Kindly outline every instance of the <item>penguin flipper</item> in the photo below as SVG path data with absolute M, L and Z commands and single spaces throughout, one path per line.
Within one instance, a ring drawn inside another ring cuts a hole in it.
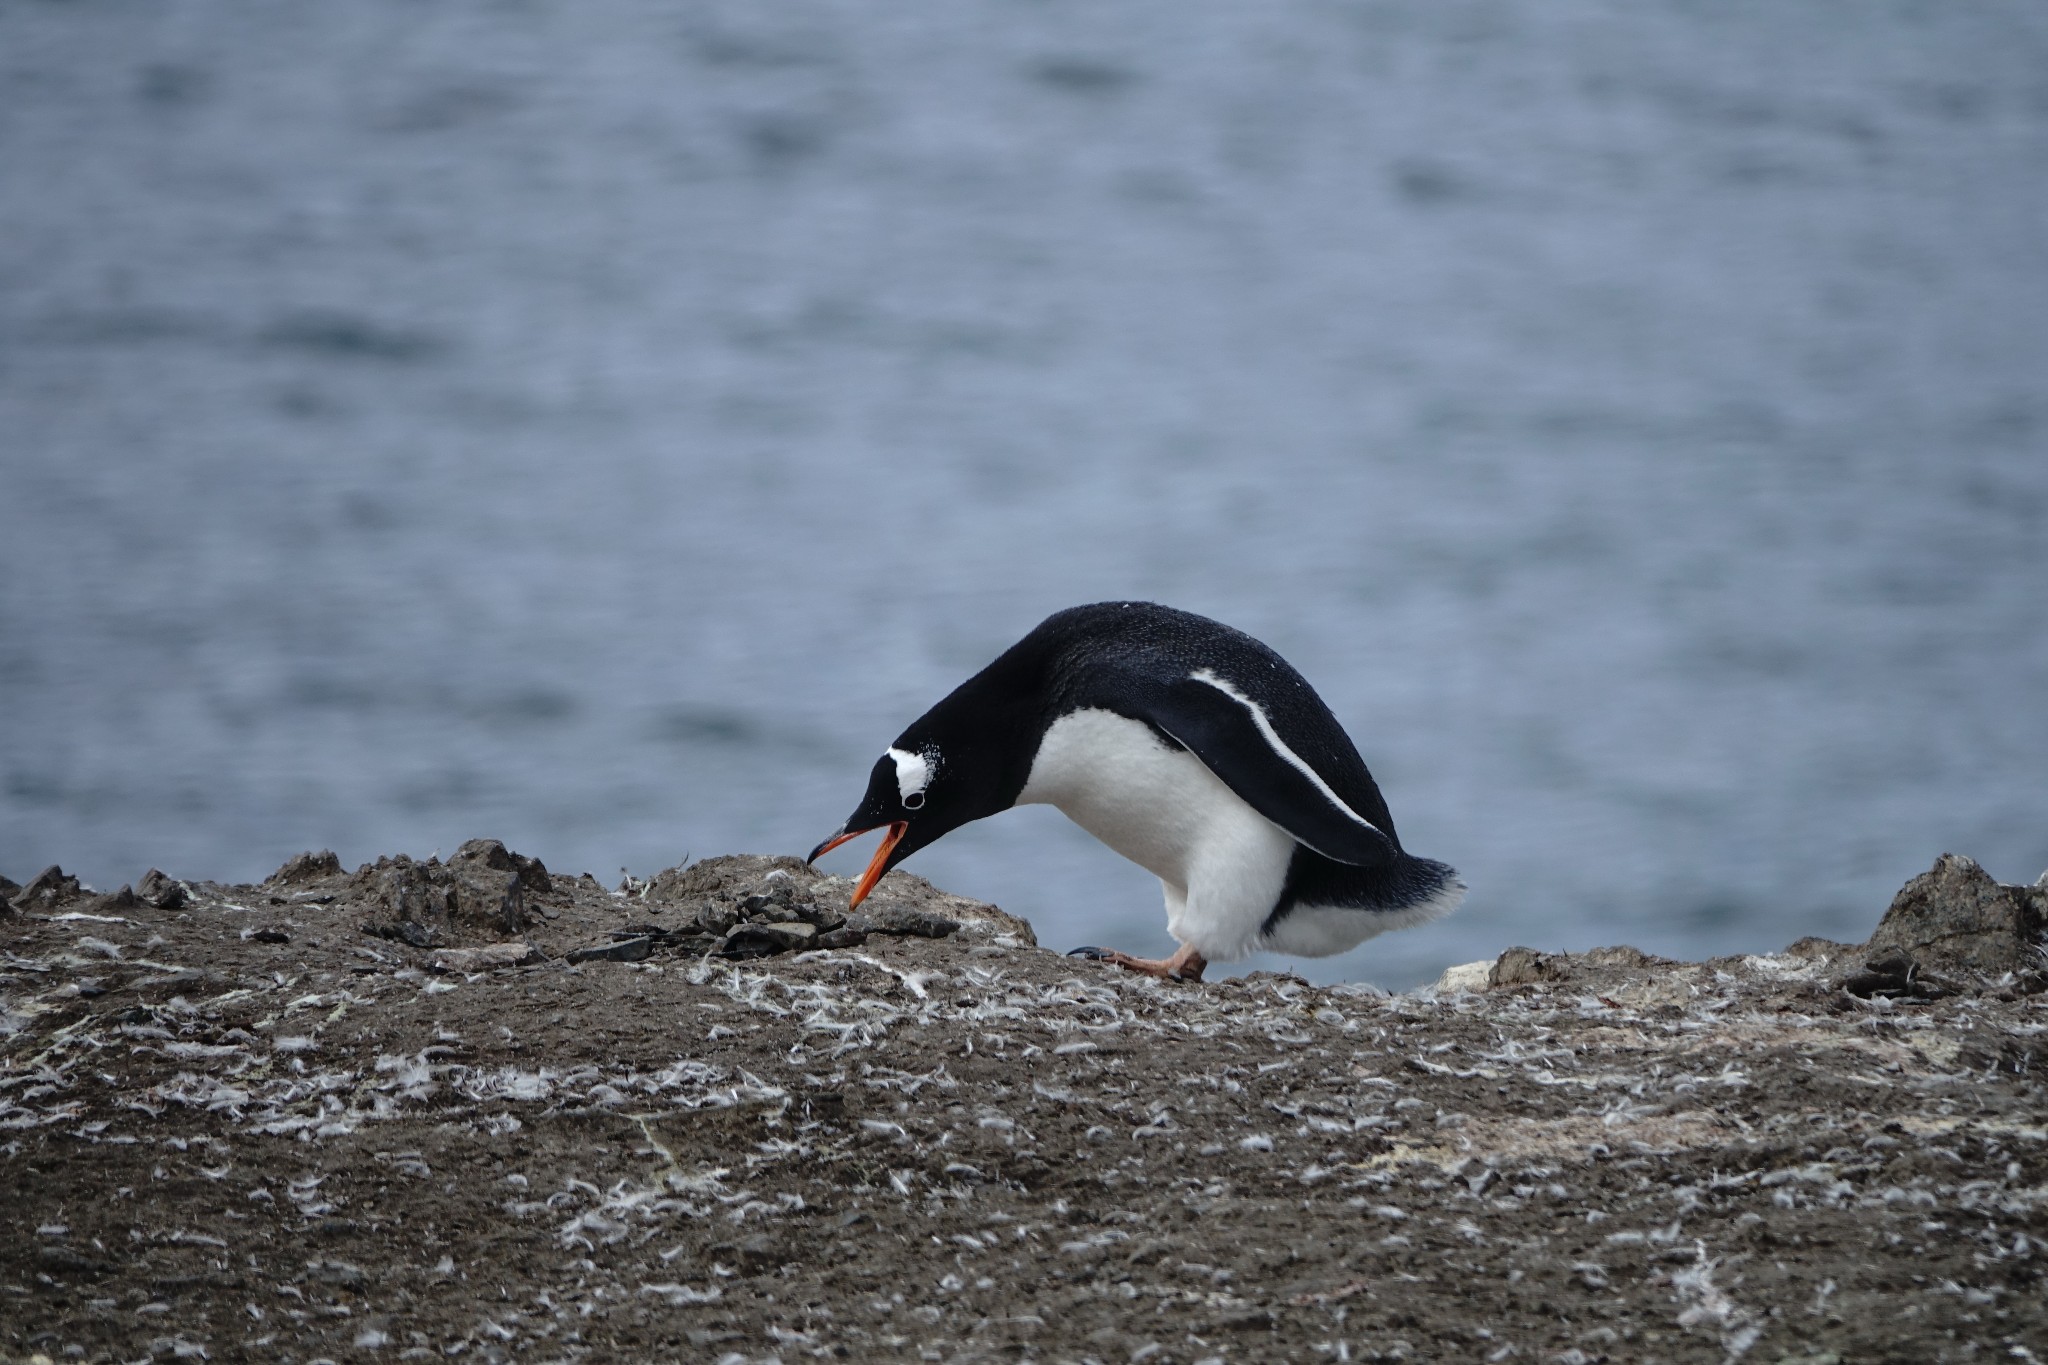
M 1204 670 L 1190 677 L 1143 690 L 1142 696 L 1122 698 L 1124 708 L 1191 752 L 1242 800 L 1304 845 L 1334 861 L 1362 867 L 1381 866 L 1403 857 L 1396 841 L 1345 801 L 1275 730 L 1262 707 L 1226 681 Z

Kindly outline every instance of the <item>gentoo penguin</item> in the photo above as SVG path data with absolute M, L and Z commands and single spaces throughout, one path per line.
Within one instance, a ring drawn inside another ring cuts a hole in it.
M 1273 650 L 1240 631 L 1191 613 L 1140 601 L 1074 607 L 1054 614 L 903 731 L 874 767 L 865 797 L 843 826 L 812 851 L 809 861 L 874 828 L 887 832 L 851 896 L 855 906 L 902 860 L 960 826 L 1024 803 L 1049 803 L 1115 850 L 1161 878 L 1170 932 L 1181 946 L 1168 960 L 1148 960 L 1093 947 L 1074 952 L 1159 976 L 1199 981 L 1208 961 L 1232 961 L 1258 948 L 1310 957 L 1342 953 L 1375 934 L 1433 920 L 1455 909 L 1466 889 L 1450 866 L 1403 852 L 1382 795 L 1351 741 L 1311 686 Z

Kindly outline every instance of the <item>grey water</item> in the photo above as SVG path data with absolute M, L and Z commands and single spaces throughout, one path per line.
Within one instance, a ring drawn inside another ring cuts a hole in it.
M 0 5 L 0 870 L 21 881 L 52 861 L 109 888 L 155 865 L 185 878 L 258 879 L 299 849 L 427 855 L 479 834 L 608 881 L 721 851 L 806 851 L 851 811 L 872 762 L 905 723 L 1056 607 L 1146 597 L 1216 616 L 1267 640 L 1316 684 L 1374 768 L 1410 849 L 1457 864 L 1473 891 L 1456 916 L 1299 969 L 1402 988 L 1506 947 L 1627 943 L 1678 956 L 1774 950 L 1807 933 L 1860 939 L 1904 880 L 1950 849 L 2029 882 L 2048 865 L 2048 19 L 2036 4 L 1350 0 L 667 5 L 626 0 L 355 0 L 345 5 L 88 2 Z M 1045 943 L 1169 950 L 1156 883 L 1045 809 L 971 825 L 911 861 L 910 869 L 1031 918 Z

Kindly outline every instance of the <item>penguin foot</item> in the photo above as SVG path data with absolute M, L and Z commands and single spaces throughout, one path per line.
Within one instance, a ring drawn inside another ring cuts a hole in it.
M 1183 945 L 1172 958 L 1161 960 L 1139 958 L 1113 950 L 1094 946 L 1086 946 L 1069 951 L 1068 955 L 1104 962 L 1160 978 L 1200 982 L 1208 961 L 1193 949 Z

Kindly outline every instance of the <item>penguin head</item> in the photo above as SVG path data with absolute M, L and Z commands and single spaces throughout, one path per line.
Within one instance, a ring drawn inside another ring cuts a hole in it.
M 865 832 L 885 828 L 885 836 L 852 894 L 850 908 L 859 904 L 886 873 L 909 856 L 965 824 L 1011 808 L 1024 787 L 1045 721 L 1040 717 L 1042 681 L 1033 663 L 1014 648 L 949 694 L 904 731 L 874 765 L 864 798 L 842 827 L 810 853 L 807 863 Z
M 807 862 L 871 830 L 886 829 L 885 836 L 852 894 L 849 908 L 859 904 L 887 872 L 914 853 L 962 825 L 1005 809 L 1015 800 L 1014 790 L 1003 796 L 1001 773 L 993 771 L 974 745 L 950 745 L 913 727 L 874 764 L 865 796 L 841 828 L 812 851 Z

